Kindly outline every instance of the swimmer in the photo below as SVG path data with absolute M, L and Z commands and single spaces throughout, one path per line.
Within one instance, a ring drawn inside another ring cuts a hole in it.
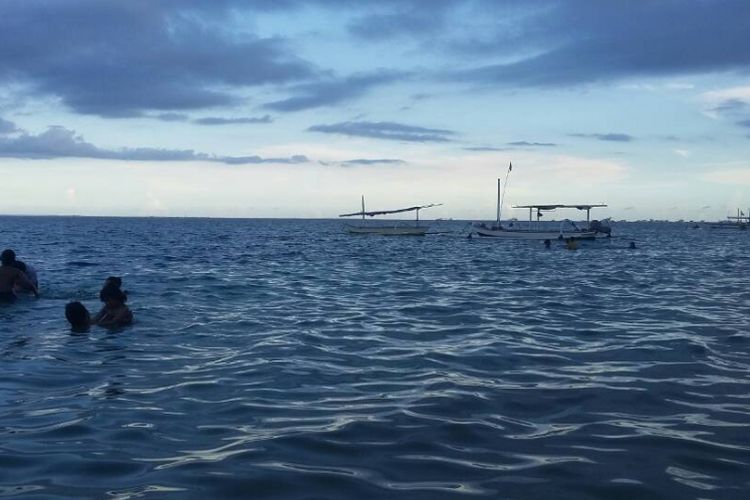
M 38 291 L 38 278 L 36 270 L 32 266 L 25 263 L 17 259 L 14 260 L 13 266 L 22 271 Z M 21 287 L 16 287 L 16 291 L 27 292 L 31 290 Z
M 109 328 L 113 328 L 131 324 L 133 320 L 133 316 L 131 310 L 124 304 L 127 300 L 127 295 L 114 284 L 112 284 L 104 287 L 100 293 L 100 299 L 104 302 L 104 306 L 94 317 L 90 323 Z
M 549 239 L 545 239 L 544 241 L 544 245 L 547 249 L 551 248 L 551 241 Z
M 38 298 L 38 292 L 35 286 L 24 273 L 13 265 L 15 261 L 15 251 L 6 248 L 0 255 L 0 301 L 5 302 L 12 302 L 16 300 L 16 296 L 13 290 L 17 288 L 29 290 Z
M 629 247 L 629 249 L 636 249 L 636 245 L 634 241 L 631 241 Z
M 102 292 L 109 287 L 113 287 L 120 290 L 122 285 L 122 278 L 114 276 L 108 276 L 105 280 L 103 287 L 99 295 L 101 301 L 103 302 L 105 301 L 102 297 Z
M 90 313 L 82 303 L 75 301 L 67 304 L 65 308 L 65 315 L 71 326 L 71 331 L 78 333 L 83 333 L 88 332 L 91 322 Z

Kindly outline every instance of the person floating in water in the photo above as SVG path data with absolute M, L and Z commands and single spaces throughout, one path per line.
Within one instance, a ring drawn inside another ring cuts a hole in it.
M 573 238 L 567 238 L 566 241 L 566 248 L 569 250 L 576 250 L 578 249 L 578 245 L 577 241 Z
M 82 303 L 75 301 L 67 304 L 65 310 L 65 315 L 71 326 L 71 331 L 78 333 L 84 333 L 88 331 L 91 324 L 91 319 L 90 314 L 86 307 Z
M 36 287 L 21 270 L 14 266 L 15 260 L 15 251 L 6 248 L 0 255 L 0 301 L 5 302 L 15 302 L 16 296 L 13 289 L 19 289 L 31 291 L 38 298 L 38 292 Z
M 549 239 L 545 239 L 544 241 L 544 245 L 547 249 L 551 248 L 551 241 Z
M 629 247 L 629 249 L 636 249 L 636 245 L 634 241 L 631 241 Z
M 90 323 L 109 328 L 114 328 L 131 324 L 133 320 L 132 313 L 125 303 L 127 300 L 127 295 L 114 283 L 110 283 L 103 288 L 100 293 L 100 300 L 105 303 L 103 307 L 92 319 Z

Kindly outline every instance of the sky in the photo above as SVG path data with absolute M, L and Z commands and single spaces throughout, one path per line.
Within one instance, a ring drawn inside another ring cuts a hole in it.
M 607 203 L 595 216 L 619 219 L 718 220 L 750 207 L 750 1 L 739 0 L 376 0 L 0 0 L 0 214 L 329 218 L 359 209 L 362 195 L 370 211 L 442 202 L 420 216 L 490 221 L 495 218 L 498 178 L 506 183 L 502 218 L 527 216 L 512 205 Z

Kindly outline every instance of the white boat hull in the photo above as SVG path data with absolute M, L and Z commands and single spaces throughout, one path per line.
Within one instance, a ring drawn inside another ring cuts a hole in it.
M 407 226 L 346 226 L 347 232 L 351 234 L 373 234 L 382 235 L 405 236 L 424 236 L 429 228 L 426 226 L 415 226 L 411 227 Z
M 710 229 L 729 230 L 748 230 L 748 225 L 744 223 L 716 223 L 718 224 L 713 224 L 709 226 Z
M 579 239 L 593 239 L 597 237 L 597 231 L 545 231 L 496 229 L 476 228 L 475 231 L 479 236 L 524 240 L 552 240 L 572 238 Z

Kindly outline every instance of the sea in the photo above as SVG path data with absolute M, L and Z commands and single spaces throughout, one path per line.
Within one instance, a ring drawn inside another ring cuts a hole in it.
M 346 234 L 338 220 L 50 217 L 0 217 L 0 244 L 37 269 L 42 296 L 0 306 L 0 496 L 34 498 L 480 499 L 750 499 L 750 231 L 719 231 L 678 223 L 614 223 L 612 238 L 583 244 L 576 250 L 534 242 L 467 238 L 466 222 L 440 220 L 425 237 L 390 237 Z M 121 276 L 136 322 L 113 332 L 96 326 L 83 335 L 71 332 L 64 316 L 65 304 L 76 299 L 96 313 L 99 288 L 108 275 Z

